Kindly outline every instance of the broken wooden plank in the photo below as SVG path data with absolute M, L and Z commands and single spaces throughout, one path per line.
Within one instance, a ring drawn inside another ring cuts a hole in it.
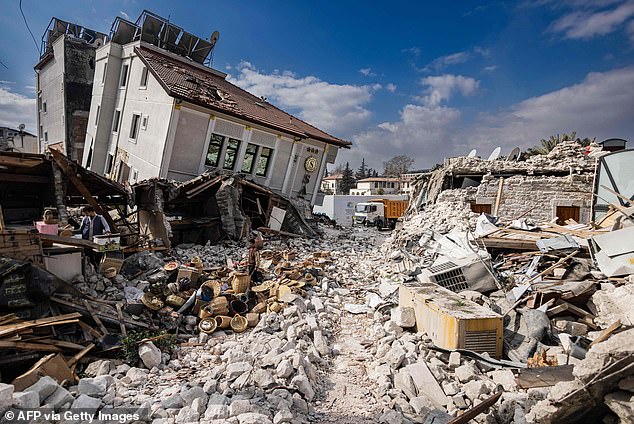
M 0 340 L 0 349 L 16 349 L 29 351 L 33 351 L 54 352 L 58 353 L 63 352 L 61 348 L 51 344 L 33 343 L 18 341 L 10 341 Z
M 461 415 L 449 421 L 448 424 L 465 424 L 469 422 L 480 414 L 487 410 L 490 407 L 495 404 L 502 394 L 502 391 L 501 391 L 494 394 L 480 403 L 471 408 L 467 410 Z
M 69 302 L 53 296 L 51 296 L 50 300 L 55 303 L 77 311 L 82 315 L 88 317 L 92 317 L 88 311 L 84 306 Z M 128 329 L 136 329 L 140 328 L 149 329 L 156 329 L 156 326 L 150 325 L 146 323 L 130 319 L 124 319 L 125 324 Z M 95 312 L 99 317 L 102 321 L 117 326 L 119 325 L 119 320 L 100 312 Z
M 590 343 L 589 347 L 592 347 L 594 345 L 602 342 L 609 338 L 616 330 L 620 328 L 622 324 L 620 320 L 617 320 L 608 327 L 602 331 L 598 337 Z
M 91 343 L 82 350 L 76 354 L 71 358 L 67 361 L 67 365 L 72 368 L 70 369 L 74 369 L 74 367 L 81 358 L 82 358 L 95 347 L 95 343 Z
M 127 331 L 125 326 L 124 319 L 122 311 L 122 305 L 118 302 L 115 306 L 117 311 L 117 315 L 119 320 L 121 333 L 122 336 L 125 337 L 127 336 Z
M 519 369 L 519 374 L 516 378 L 517 386 L 523 389 L 527 389 L 537 387 L 547 387 L 552 386 L 561 381 L 570 381 L 574 380 L 573 371 L 573 365 L 563 365 L 559 366 L 542 367 L 532 368 Z
M 83 300 L 83 303 L 92 318 L 99 327 L 104 335 L 109 334 L 107 329 L 104 325 L 100 319 L 96 314 L 94 310 L 90 304 L 87 300 Z
M 493 215 L 496 216 L 498 215 L 499 209 L 501 202 L 502 195 L 504 183 L 504 177 L 500 177 L 499 183 L 494 206 Z
M 40 239 L 46 241 L 73 246 L 90 248 L 96 250 L 99 248 L 99 245 L 91 241 L 78 238 L 70 237 L 63 237 L 54 235 L 44 234 L 40 234 Z
M 46 326 L 57 325 L 60 323 L 68 323 L 68 320 L 74 320 L 81 317 L 81 314 L 77 313 L 68 314 L 52 317 L 44 318 L 36 320 L 23 322 L 0 326 L 0 337 L 3 337 L 7 335 L 13 334 L 20 331 L 20 330 L 35 327 L 41 327 Z

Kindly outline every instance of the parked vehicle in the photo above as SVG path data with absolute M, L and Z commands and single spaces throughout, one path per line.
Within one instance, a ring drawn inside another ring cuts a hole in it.
M 409 202 L 406 200 L 373 199 L 367 202 L 357 203 L 353 220 L 353 225 L 358 225 L 375 226 L 380 229 L 383 228 L 394 228 L 398 219 L 402 216 L 407 208 Z

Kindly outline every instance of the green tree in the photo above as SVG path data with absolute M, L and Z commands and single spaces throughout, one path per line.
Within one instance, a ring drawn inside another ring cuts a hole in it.
M 596 137 L 591 139 L 591 138 L 586 137 L 582 139 L 576 136 L 576 132 L 573 132 L 567 135 L 564 131 L 562 134 L 558 134 L 551 136 L 547 139 L 541 139 L 540 144 L 532 148 L 527 149 L 522 156 L 525 158 L 536 155 L 543 155 L 547 154 L 555 148 L 559 144 L 565 141 L 575 141 L 584 147 L 589 145 L 595 141 Z
M 358 180 L 363 179 L 368 177 L 368 168 L 366 167 L 365 160 L 366 159 L 362 158 L 362 162 L 355 175 L 356 179 Z
M 354 175 L 354 171 L 350 167 L 348 162 L 346 162 L 345 166 L 342 172 L 342 178 L 339 185 L 339 193 L 336 194 L 344 195 L 348 195 L 351 189 L 355 188 L 356 182 Z

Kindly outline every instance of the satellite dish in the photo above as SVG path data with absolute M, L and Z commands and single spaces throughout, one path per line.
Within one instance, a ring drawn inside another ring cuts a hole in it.
M 25 124 L 19 124 L 18 129 L 20 130 L 18 131 L 23 131 L 25 128 Z
M 488 161 L 493 161 L 497 159 L 500 155 L 501 149 L 501 147 L 496 147 L 490 155 L 488 159 Z
M 210 39 L 211 47 L 213 48 L 218 40 L 220 35 L 219 31 L 215 31 L 211 34 Z
M 516 161 L 517 161 L 520 155 L 520 151 L 519 147 L 514 147 L 508 156 L 506 160 L 507 162 Z
M 473 158 L 475 157 L 477 152 L 476 153 L 476 149 L 472 149 L 468 155 L 467 158 Z

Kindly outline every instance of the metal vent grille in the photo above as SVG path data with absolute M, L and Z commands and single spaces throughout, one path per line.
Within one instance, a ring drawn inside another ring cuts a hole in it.
M 497 354 L 497 332 L 494 328 L 493 330 L 473 331 L 466 331 L 464 342 L 464 349 L 471 350 L 480 353 L 488 352 L 494 358 Z
M 469 289 L 469 286 L 462 269 L 452 262 L 447 262 L 428 268 L 434 274 L 430 277 L 432 281 L 447 289 L 457 293 L 458 292 Z

